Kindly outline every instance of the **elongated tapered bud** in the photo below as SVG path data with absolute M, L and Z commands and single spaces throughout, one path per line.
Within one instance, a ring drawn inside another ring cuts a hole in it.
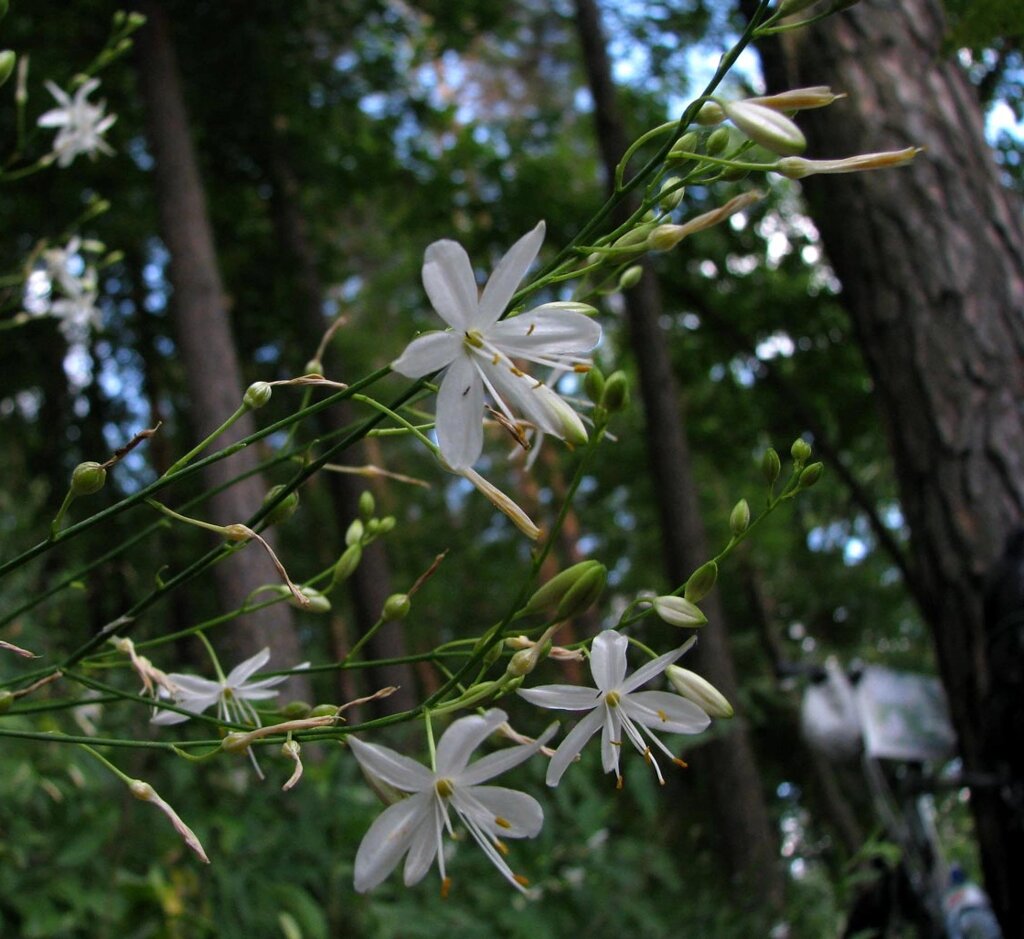
M 620 276 L 618 286 L 619 290 L 626 290 L 630 289 L 638 284 L 643 274 L 643 268 L 639 265 L 632 265 L 625 270 Z
M 706 143 L 707 153 L 712 156 L 718 156 L 726 150 L 729 145 L 731 137 L 728 128 L 724 127 L 720 127 L 711 133 L 708 138 Z
M 772 487 L 779 477 L 781 470 L 781 461 L 777 451 L 770 447 L 765 452 L 762 458 L 761 465 L 761 471 L 767 483 Z
M 655 597 L 652 604 L 655 612 L 662 620 L 670 625 L 682 628 L 697 628 L 708 622 L 706 617 L 696 604 L 682 597 L 671 595 Z
M 627 377 L 623 371 L 616 371 L 607 378 L 601 400 L 601 405 L 610 413 L 614 413 L 623 409 L 629 401 L 629 385 Z
M 332 579 L 336 583 L 341 582 L 348 578 L 356 569 L 361 561 L 362 549 L 361 545 L 355 544 L 349 546 L 341 556 L 335 566 Z
M 357 545 L 361 542 L 365 532 L 365 526 L 361 519 L 355 519 L 349 526 L 346 532 L 345 538 L 345 542 L 347 546 Z
M 710 560 L 693 572 L 687 582 L 684 591 L 684 598 L 695 603 L 700 601 L 714 586 L 717 580 L 717 564 Z
M 816 462 L 805 467 L 802 471 L 799 478 L 799 487 L 803 489 L 809 488 L 817 483 L 821 476 L 824 468 L 822 462 Z
M 721 102 L 722 109 L 733 124 L 752 141 L 781 156 L 797 155 L 806 148 L 806 139 L 797 126 L 785 115 L 764 106 L 747 101 Z
M 16 62 L 16 55 L 13 50 L 9 50 L 0 51 L 0 87 L 4 84 L 13 72 Z
M 592 559 L 577 563 L 556 575 L 539 588 L 529 600 L 523 610 L 524 614 L 533 614 L 557 607 L 563 600 L 571 588 L 575 586 L 580 579 L 586 577 L 596 570 L 606 573 L 604 565 Z
M 407 616 L 411 608 L 411 603 L 407 594 L 401 593 L 397 593 L 391 595 L 386 599 L 381 613 L 381 617 L 385 622 L 401 620 Z
M 689 154 L 696 152 L 700 142 L 700 134 L 695 131 L 689 131 L 677 140 L 672 146 L 667 156 L 667 160 L 686 160 L 693 159 Z
M 586 374 L 583 381 L 584 390 L 588 397 L 595 405 L 600 403 L 605 384 L 605 378 L 602 372 L 596 367 L 592 367 Z
M 368 490 L 364 490 L 360 495 L 358 505 L 360 517 L 367 523 L 373 517 L 375 510 L 375 500 L 373 494 Z
M 748 502 L 744 499 L 740 499 L 734 507 L 730 515 L 730 529 L 733 534 L 737 536 L 743 534 L 747 529 L 750 523 L 751 512 Z
M 731 718 L 734 714 L 734 710 L 726 698 L 709 682 L 701 676 L 691 671 L 675 665 L 669 665 L 666 669 L 666 675 L 677 693 L 695 703 L 711 717 L 720 718 Z
M 282 523 L 292 516 L 298 507 L 300 499 L 297 490 L 292 490 L 267 514 L 265 521 L 267 525 L 274 525 Z M 274 500 L 286 487 L 282 485 L 276 485 L 269 490 L 263 501 L 265 505 Z
M 15 699 L 14 694 L 5 688 L 4 690 L 0 690 L 0 714 L 2 714 L 9 710 Z
M 607 578 L 607 570 L 603 564 L 597 563 L 593 567 L 583 573 L 577 580 L 565 593 L 556 610 L 556 617 L 560 620 L 568 619 L 584 612 L 592 606 L 599 598 L 604 589 Z

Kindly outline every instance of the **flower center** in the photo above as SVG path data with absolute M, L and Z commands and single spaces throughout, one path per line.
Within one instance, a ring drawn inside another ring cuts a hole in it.
M 618 706 L 620 699 L 619 693 L 615 691 L 609 691 L 605 696 L 605 701 L 608 706 L 613 708 Z
M 484 344 L 483 338 L 481 334 L 478 330 L 467 330 L 464 335 L 464 344 L 469 347 L 482 348 Z
M 436 781 L 435 785 L 435 789 L 438 795 L 444 799 L 450 798 L 454 791 L 454 785 L 449 779 L 443 778 Z

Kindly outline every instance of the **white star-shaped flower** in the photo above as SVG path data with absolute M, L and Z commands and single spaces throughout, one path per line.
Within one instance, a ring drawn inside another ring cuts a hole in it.
M 439 391 L 436 412 L 436 430 L 442 457 L 455 471 L 472 466 L 482 452 L 485 391 L 512 428 L 518 427 L 520 414 L 539 431 L 573 443 L 586 442 L 587 433 L 578 415 L 557 393 L 519 368 L 513 360 L 523 360 L 551 368 L 589 368 L 589 359 L 582 357 L 600 341 L 601 329 L 583 310 L 588 309 L 584 304 L 553 302 L 500 321 L 515 291 L 540 249 L 545 229 L 543 221 L 514 244 L 494 270 L 481 294 L 478 290 L 468 255 L 458 243 L 446 239 L 433 243 L 426 250 L 422 274 L 423 284 L 434 309 L 451 329 L 426 333 L 413 340 L 391 366 L 395 371 L 415 379 L 445 368 Z
M 357 892 L 366 892 L 381 883 L 405 856 L 404 883 L 409 886 L 421 881 L 437 857 L 444 892 L 448 887 L 442 841 L 443 831 L 453 832 L 449 809 L 453 810 L 491 861 L 512 885 L 523 891 L 526 880 L 512 871 L 503 856 L 507 850 L 501 838 L 535 837 L 543 824 L 543 809 L 530 795 L 503 787 L 479 785 L 531 758 L 555 732 L 554 724 L 538 741 L 497 751 L 469 764 L 473 751 L 491 734 L 507 721 L 507 714 L 494 708 L 482 716 L 468 716 L 454 721 L 437 743 L 435 771 L 384 746 L 366 743 L 353 737 L 348 740 L 353 753 L 368 776 L 410 795 L 389 806 L 372 824 L 356 852 L 354 884 Z
M 53 152 L 60 167 L 68 167 L 80 153 L 94 158 L 97 152 L 113 154 L 113 150 L 103 139 L 103 134 L 116 122 L 116 115 L 104 115 L 105 103 L 93 104 L 86 99 L 100 84 L 99 79 L 93 78 L 83 83 L 72 97 L 52 82 L 46 82 L 46 86 L 60 106 L 41 115 L 37 122 L 38 126 L 46 128 L 59 128 L 53 143 Z
M 260 652 L 236 666 L 221 680 L 212 680 L 188 674 L 172 673 L 166 676 L 173 687 L 172 698 L 175 705 L 194 714 L 201 714 L 216 703 L 218 719 L 240 724 L 260 725 L 258 714 L 250 702 L 275 697 L 280 692 L 271 689 L 287 680 L 287 676 L 278 676 L 252 681 L 248 680 L 270 660 L 270 650 L 264 647 Z M 189 715 L 162 709 L 151 719 L 152 723 L 163 725 L 177 724 L 189 720 Z M 309 663 L 304 663 L 297 668 L 307 667 Z
M 641 731 L 675 763 L 682 764 L 653 733 L 652 728 L 671 733 L 694 734 L 702 732 L 710 723 L 709 717 L 698 705 L 675 694 L 661 691 L 636 691 L 639 687 L 659 675 L 688 649 L 693 640 L 670 652 L 650 661 L 627 677 L 627 638 L 612 629 L 599 634 L 593 641 L 590 662 L 596 689 L 567 685 L 552 685 L 518 690 L 519 694 L 529 702 L 547 708 L 591 712 L 579 722 L 563 740 L 549 764 L 546 780 L 549 786 L 556 786 L 569 764 L 575 759 L 589 739 L 600 729 L 604 772 L 614 772 L 620 784 L 619 759 L 624 735 L 654 768 L 660 783 L 664 781 L 659 765 Z

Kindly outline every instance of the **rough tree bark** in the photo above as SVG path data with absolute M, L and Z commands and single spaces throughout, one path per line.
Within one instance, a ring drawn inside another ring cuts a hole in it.
M 171 255 L 172 308 L 176 324 L 177 340 L 192 402 L 191 422 L 199 440 L 213 430 L 240 406 L 243 386 L 202 185 L 194 152 L 168 20 L 160 2 L 147 0 L 139 5 L 148 22 L 139 35 L 137 62 L 147 114 L 148 137 L 155 160 L 154 177 L 162 237 Z M 289 608 L 281 603 L 249 615 L 230 634 L 236 654 L 249 654 L 269 645 L 275 666 L 284 667 L 299 661 L 300 651 Z M 240 607 L 254 588 L 281 581 L 266 553 L 252 544 L 213 570 L 219 602 L 226 611 Z M 258 509 L 267 489 L 259 476 L 250 476 L 213 497 L 208 504 L 211 518 L 219 524 L 242 522 Z M 209 488 L 222 485 L 239 473 L 257 466 L 257 452 L 245 449 L 231 458 L 217 463 L 204 470 L 203 481 Z M 254 423 L 247 415 L 217 441 L 221 447 L 255 431 Z M 298 695 L 306 682 L 290 681 L 288 692 Z
M 815 156 L 843 155 L 915 145 L 926 147 L 910 167 L 894 171 L 806 179 L 805 190 L 861 344 L 887 421 L 905 516 L 911 530 L 911 589 L 930 625 L 966 771 L 983 777 L 1013 763 L 998 728 L 986 727 L 991 676 L 982 606 L 984 580 L 1008 533 L 1021 524 L 1024 508 L 1024 244 L 1020 201 L 1003 187 L 983 135 L 983 117 L 977 96 L 960 68 L 943 51 L 945 24 L 938 0 L 865 1 L 847 13 L 762 46 L 766 74 L 773 89 L 828 83 L 850 99 L 800 117 Z M 978 785 L 971 793 L 987 886 L 1007 936 L 1024 936 L 1024 898 L 1016 866 L 1024 852 L 1024 833 L 1014 808 L 998 789 Z
M 650 270 L 626 296 L 631 346 L 637 362 L 647 426 L 648 460 L 659 510 L 666 576 L 671 584 L 682 584 L 693 569 L 710 556 L 700 511 L 679 395 L 659 320 L 662 307 L 659 285 Z M 720 840 L 721 856 L 736 884 L 758 902 L 777 908 L 782 903 L 783 884 L 777 860 L 777 850 L 746 722 L 738 715 L 726 734 L 703 749 L 705 770 L 715 782 L 712 788 L 714 836 Z M 576 0 L 577 25 L 592 97 L 598 142 L 608 178 L 613 179 L 615 166 L 629 144 L 618 107 L 597 6 L 592 0 Z M 705 597 L 704 607 L 711 624 L 703 633 L 693 654 L 696 667 L 731 700 L 737 699 L 737 682 L 725 622 L 716 592 Z

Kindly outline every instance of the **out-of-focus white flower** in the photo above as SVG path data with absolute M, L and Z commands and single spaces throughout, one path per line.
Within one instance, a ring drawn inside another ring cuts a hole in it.
M 520 412 L 535 429 L 575 444 L 585 442 L 588 435 L 578 415 L 554 390 L 519 369 L 513 359 L 528 361 L 549 368 L 589 368 L 589 359 L 582 357 L 600 341 L 601 327 L 587 315 L 585 305 L 559 302 L 544 304 L 528 312 L 500 320 L 517 287 L 539 251 L 545 229 L 543 221 L 517 241 L 498 264 L 481 294 L 478 290 L 469 258 L 460 244 L 444 239 L 427 247 L 422 274 L 424 287 L 435 310 L 451 329 L 429 332 L 415 338 L 392 364 L 394 370 L 413 379 L 444 369 L 437 402 L 437 435 L 442 457 L 456 471 L 472 466 L 482 452 L 484 399 L 486 391 L 512 429 L 520 424 L 513 412 Z
M 557 785 L 563 773 L 593 735 L 601 730 L 602 761 L 605 772 L 614 772 L 620 784 L 619 759 L 624 735 L 654 768 L 660 783 L 665 784 L 660 768 L 640 730 L 644 731 L 653 743 L 675 763 L 681 763 L 655 735 L 650 728 L 672 733 L 695 734 L 702 732 L 711 721 L 706 713 L 694 703 L 669 692 L 635 690 L 650 680 L 659 675 L 688 649 L 694 640 L 647 663 L 626 677 L 628 638 L 613 630 L 607 630 L 593 640 L 590 663 L 596 689 L 569 685 L 552 685 L 518 690 L 519 695 L 540 707 L 589 712 L 562 741 L 549 765 L 546 780 L 549 786 Z
M 409 795 L 390 805 L 372 824 L 357 850 L 354 881 L 357 892 L 366 892 L 381 883 L 405 856 L 404 881 L 408 887 L 421 880 L 437 857 L 445 894 L 450 883 L 446 875 L 442 831 L 453 832 L 449 811 L 451 807 L 498 870 L 516 889 L 525 890 L 526 879 L 512 871 L 503 856 L 508 851 L 501 838 L 535 837 L 543 824 L 543 809 L 530 795 L 503 787 L 479 785 L 531 758 L 555 732 L 555 724 L 535 742 L 498 751 L 469 764 L 473 752 L 489 735 L 507 722 L 507 714 L 494 708 L 482 716 L 474 715 L 456 720 L 441 737 L 436 748 L 436 769 L 432 770 L 388 748 L 349 738 L 351 749 L 367 775 Z
M 99 79 L 93 78 L 83 83 L 72 97 L 52 82 L 46 82 L 46 86 L 60 106 L 41 115 L 37 122 L 38 126 L 46 128 L 58 128 L 52 151 L 60 167 L 68 167 L 79 154 L 85 154 L 94 159 L 97 151 L 110 155 L 115 151 L 103 140 L 103 134 L 116 122 L 116 115 L 105 115 L 105 102 L 94 104 L 86 99 L 100 85 Z

